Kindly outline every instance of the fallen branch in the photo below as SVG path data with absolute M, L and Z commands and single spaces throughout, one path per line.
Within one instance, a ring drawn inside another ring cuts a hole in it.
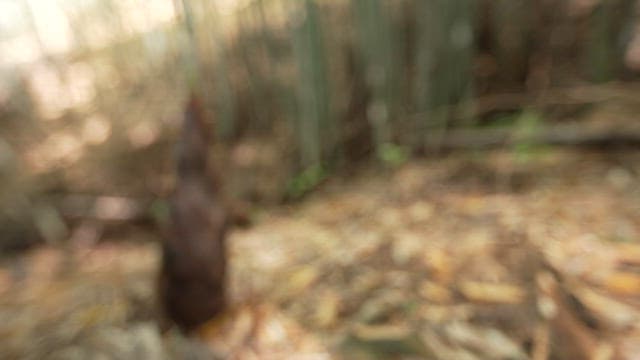
M 435 147 L 445 150 L 470 149 L 481 149 L 512 146 L 522 143 L 537 145 L 582 146 L 595 147 L 613 145 L 625 145 L 640 146 L 640 127 L 636 126 L 615 127 L 594 129 L 585 125 L 573 124 L 563 124 L 544 128 L 537 132 L 525 135 L 518 135 L 517 130 L 505 129 L 475 129 L 453 130 L 443 136 L 439 134 L 428 136 L 425 142 L 428 147 Z
M 501 93 L 482 96 L 451 105 L 442 106 L 427 112 L 413 114 L 409 119 L 416 121 L 432 115 L 446 113 L 455 115 L 461 109 L 465 109 L 458 116 L 472 117 L 476 118 L 492 112 L 509 111 L 527 108 L 543 109 L 555 106 L 576 105 L 584 105 L 600 103 L 615 99 L 622 99 L 636 102 L 638 83 L 611 83 L 609 84 L 595 84 L 570 87 L 551 88 L 539 93 L 522 92 L 508 93 Z
M 615 356 L 613 347 L 599 338 L 597 333 L 583 323 L 570 304 L 560 285 L 551 273 L 540 272 L 537 277 L 537 281 L 539 293 L 538 305 L 542 316 L 549 324 L 553 332 L 553 339 L 558 349 L 562 349 L 561 357 L 572 359 L 611 359 Z

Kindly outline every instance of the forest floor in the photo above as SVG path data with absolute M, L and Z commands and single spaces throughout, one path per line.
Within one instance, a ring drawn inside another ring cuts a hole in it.
M 37 248 L 0 263 L 0 359 L 119 359 L 206 358 L 209 351 L 220 358 L 254 359 L 640 359 L 640 171 L 640 151 L 595 152 L 549 149 L 527 156 L 506 151 L 411 161 L 393 170 L 368 169 L 349 179 L 332 179 L 300 203 L 259 211 L 251 228 L 234 230 L 229 237 L 232 308 L 221 318 L 206 325 L 197 333 L 201 341 L 187 340 L 172 332 L 161 337 L 156 327 L 153 294 L 158 259 L 157 242 L 138 240 L 157 237 L 141 231 L 117 235 L 90 247 L 81 242 Z M 74 231 L 76 237 L 88 229 Z

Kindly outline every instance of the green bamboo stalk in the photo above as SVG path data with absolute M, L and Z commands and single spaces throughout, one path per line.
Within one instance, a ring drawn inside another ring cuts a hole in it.
M 307 167 L 321 164 L 323 159 L 323 153 L 326 149 L 322 141 L 323 135 L 331 133 L 328 84 L 326 59 L 321 26 L 319 22 L 319 12 L 317 6 L 313 0 L 305 0 L 299 10 L 301 21 L 294 30 L 294 44 L 296 60 L 298 65 L 298 90 L 299 114 L 298 129 L 302 166 Z
M 182 0 L 181 3 L 183 15 L 183 20 L 187 35 L 188 40 L 183 49 L 184 63 L 183 61 L 184 70 L 189 88 L 191 90 L 202 94 L 202 77 L 201 64 L 198 52 L 198 44 L 193 13 L 192 10 L 191 5 L 188 0 Z
M 216 113 L 216 135 L 220 139 L 229 140 L 233 135 L 235 124 L 235 105 L 236 101 L 231 79 L 229 63 L 229 54 L 225 43 L 225 39 L 219 26 L 214 25 L 219 23 L 218 19 L 219 15 L 216 8 L 212 8 L 209 15 L 212 19 L 213 26 L 210 33 L 212 46 L 215 58 L 215 67 L 214 98 Z
M 441 138 L 447 128 L 453 106 L 457 103 L 466 103 L 465 99 L 471 96 L 472 83 L 471 64 L 473 53 L 473 37 L 474 0 L 438 0 L 430 2 L 421 2 L 416 12 L 418 17 L 417 24 L 418 31 L 416 68 L 417 78 L 415 93 L 417 110 L 422 116 L 419 123 L 414 125 L 416 130 L 412 146 L 417 147 L 439 148 L 439 144 L 426 143 L 426 139 Z M 470 113 L 469 109 L 460 108 L 461 111 Z M 434 137 L 434 133 L 442 135 Z
M 253 105 L 249 111 L 251 119 L 250 119 L 252 128 L 263 130 L 267 125 L 269 117 L 268 108 L 268 98 L 267 94 L 269 85 L 266 81 L 264 72 L 260 71 L 260 65 L 256 63 L 263 60 L 261 57 L 257 56 L 263 45 L 261 39 L 257 39 L 255 35 L 255 29 L 256 15 L 255 7 L 257 3 L 254 1 L 246 9 L 241 9 L 237 17 L 241 35 L 239 36 L 237 45 L 245 74 L 245 79 L 249 92 L 250 100 Z
M 630 24 L 633 22 L 634 7 L 636 2 L 632 0 L 611 0 L 600 2 L 595 8 L 589 19 L 590 25 L 588 28 L 586 50 L 584 55 L 586 68 L 586 72 L 590 80 L 597 82 L 603 82 L 613 80 L 618 74 L 623 62 L 622 63 L 624 49 L 621 45 L 624 41 L 624 32 L 629 31 Z
M 389 20 L 386 15 L 389 9 L 379 0 L 356 0 L 352 2 L 359 38 L 360 47 L 364 56 L 367 87 L 373 92 L 371 102 L 368 106 L 367 116 L 374 131 L 374 141 L 378 154 L 384 145 L 392 141 L 392 130 L 390 119 L 394 112 L 396 90 L 394 82 L 397 72 L 395 54 L 392 42 L 392 32 Z

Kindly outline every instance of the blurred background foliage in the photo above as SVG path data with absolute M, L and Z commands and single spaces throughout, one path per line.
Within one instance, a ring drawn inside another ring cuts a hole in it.
M 415 155 L 435 156 L 449 150 L 508 146 L 526 158 L 533 147 L 549 144 L 606 144 L 620 140 L 640 142 L 640 133 L 628 111 L 615 119 L 608 117 L 595 124 L 577 120 L 594 111 L 594 104 L 616 97 L 628 100 L 634 110 L 640 59 L 637 1 L 629 0 L 340 0 L 243 0 L 187 0 L 5 0 L 0 3 L 0 222 L 2 248 L 15 248 L 41 241 L 57 242 L 70 236 L 73 221 L 98 221 L 104 226 L 123 220 L 139 226 L 163 219 L 162 200 L 172 186 L 172 148 L 189 82 L 198 86 L 218 140 L 213 151 L 232 197 L 268 204 L 301 197 L 336 172 L 344 172 L 364 163 L 393 168 Z

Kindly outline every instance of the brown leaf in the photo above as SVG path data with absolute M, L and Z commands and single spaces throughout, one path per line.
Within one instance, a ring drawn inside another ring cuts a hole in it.
M 432 282 L 424 281 L 420 287 L 419 291 L 421 296 L 431 302 L 442 303 L 449 303 L 454 298 L 451 292 L 448 288 Z
M 451 279 L 454 270 L 452 265 L 450 256 L 445 250 L 441 249 L 431 249 L 425 253 L 423 260 L 424 264 L 431 273 L 431 277 L 435 280 L 441 282 L 447 282 Z
M 338 295 L 332 291 L 328 290 L 321 296 L 318 303 L 318 306 L 315 312 L 314 319 L 316 324 L 321 327 L 329 327 L 335 324 L 337 320 L 341 304 L 341 301 Z
M 519 286 L 508 284 L 471 281 L 463 281 L 458 286 L 459 289 L 464 296 L 468 299 L 475 302 L 497 303 L 506 304 L 515 304 L 522 303 L 526 296 L 526 291 Z
M 301 292 L 305 290 L 318 278 L 320 274 L 318 269 L 311 265 L 306 265 L 308 266 L 303 266 L 295 271 L 290 276 L 285 287 L 287 294 L 296 294 Z
M 419 201 L 410 206 L 408 210 L 411 220 L 419 223 L 428 221 L 433 216 L 434 212 L 434 207 L 431 203 L 424 201 Z
M 549 359 L 550 355 L 550 326 L 546 323 L 542 323 L 537 326 L 536 327 L 533 338 L 533 344 L 531 354 L 531 360 L 545 360 Z
M 634 244 L 627 243 L 623 244 L 619 244 L 615 247 L 618 252 L 617 260 L 621 263 L 627 265 L 640 266 L 640 244 Z
M 462 322 L 455 322 L 445 327 L 445 331 L 448 337 L 452 342 L 457 343 L 474 350 L 474 352 L 482 354 L 482 358 L 487 359 L 524 359 L 528 358 L 518 344 L 497 329 L 476 327 Z
M 640 321 L 640 312 L 632 306 L 626 304 L 599 293 L 585 286 L 573 286 L 572 293 L 598 321 L 599 325 L 603 325 L 611 329 L 616 329 L 620 330 L 634 326 Z
M 604 277 L 603 284 L 609 291 L 622 295 L 635 296 L 640 296 L 640 274 L 633 273 L 627 272 L 616 272 Z

